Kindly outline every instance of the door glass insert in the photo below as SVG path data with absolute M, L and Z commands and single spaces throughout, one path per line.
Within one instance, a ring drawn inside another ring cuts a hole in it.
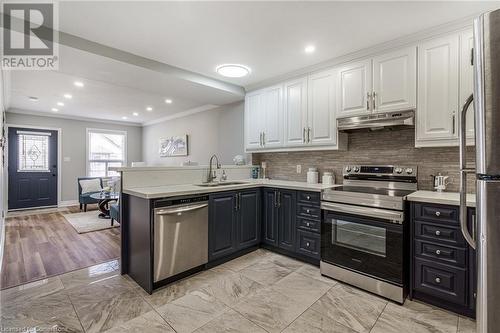
M 385 228 L 341 220 L 334 220 L 332 222 L 332 243 L 336 245 L 350 248 L 367 253 L 385 257 L 386 255 L 386 239 L 387 237 Z
M 49 135 L 29 134 L 18 134 L 18 172 L 42 171 L 49 172 Z

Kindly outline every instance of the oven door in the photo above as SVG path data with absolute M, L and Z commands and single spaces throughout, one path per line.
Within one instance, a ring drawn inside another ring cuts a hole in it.
M 399 285 L 403 285 L 403 237 L 402 212 L 391 211 L 339 204 L 327 204 L 322 205 L 323 215 L 321 230 L 321 257 L 322 261 Z M 360 209 L 366 212 L 361 216 Z

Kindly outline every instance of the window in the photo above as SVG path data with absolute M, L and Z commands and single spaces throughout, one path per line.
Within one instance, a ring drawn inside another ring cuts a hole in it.
M 126 164 L 126 140 L 127 142 L 126 132 L 94 129 L 87 129 L 87 175 L 93 177 L 105 177 L 118 175 L 118 173 L 114 171 L 110 171 L 108 167 L 119 167 Z
M 18 171 L 27 172 L 49 172 L 49 137 L 50 133 L 44 133 L 26 132 L 18 131 Z

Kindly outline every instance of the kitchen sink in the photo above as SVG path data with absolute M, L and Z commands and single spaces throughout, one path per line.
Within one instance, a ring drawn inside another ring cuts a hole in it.
M 205 187 L 217 187 L 233 185 L 238 185 L 247 184 L 247 182 L 233 181 L 227 181 L 223 182 L 213 182 L 200 184 L 196 184 L 196 186 Z

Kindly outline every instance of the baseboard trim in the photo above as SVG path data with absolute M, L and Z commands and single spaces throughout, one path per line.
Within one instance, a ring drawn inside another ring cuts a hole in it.
M 79 201 L 77 200 L 67 200 L 65 201 L 60 201 L 58 205 L 59 208 L 64 207 L 74 206 L 79 204 Z

